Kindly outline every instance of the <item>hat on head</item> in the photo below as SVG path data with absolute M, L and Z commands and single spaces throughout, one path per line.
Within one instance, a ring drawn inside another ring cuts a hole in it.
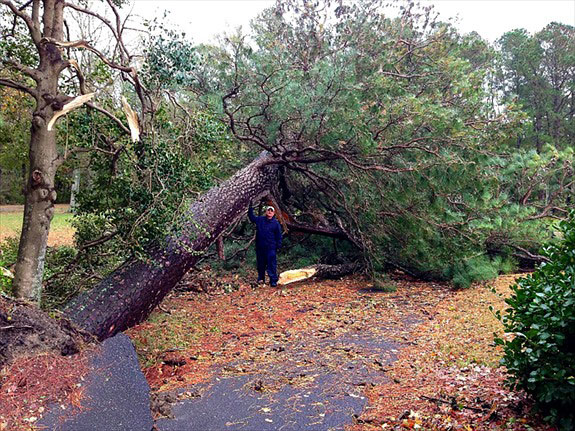
M 266 211 L 271 209 L 272 210 L 276 211 L 274 210 L 276 209 L 272 206 L 267 206 L 265 209 Z

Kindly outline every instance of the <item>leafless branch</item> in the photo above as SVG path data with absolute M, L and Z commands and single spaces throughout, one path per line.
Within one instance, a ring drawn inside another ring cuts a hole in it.
M 11 11 L 14 15 L 18 17 L 24 21 L 28 28 L 33 41 L 36 46 L 39 46 L 41 38 L 41 34 L 39 30 L 39 26 L 36 26 L 35 23 L 29 15 L 22 10 L 19 9 L 16 4 L 9 0 L 0 0 L 0 4 L 6 5 Z
M 92 46 L 85 40 L 81 40 L 66 42 L 59 41 L 54 39 L 50 37 L 45 37 L 41 39 L 41 43 L 51 43 L 57 46 L 67 48 L 78 48 L 85 49 L 92 52 L 96 55 L 107 65 L 112 68 L 129 74 L 130 76 L 135 77 L 136 73 L 134 67 L 125 66 L 115 63 L 107 58 L 104 54 Z
M 76 255 L 62 270 L 51 275 L 45 282 L 49 283 L 53 280 L 58 278 L 61 276 L 69 274 L 72 272 L 79 262 L 84 256 L 84 253 L 89 249 L 101 245 L 114 238 L 118 234 L 117 231 L 106 233 L 95 240 L 84 243 L 80 246 Z
M 38 79 L 38 72 L 34 69 L 33 69 L 21 64 L 21 63 L 14 59 L 3 59 L 2 62 L 3 63 L 8 66 L 13 68 L 37 81 Z
M 0 86 L 3 86 L 15 89 L 26 93 L 34 97 L 38 96 L 35 90 L 28 87 L 22 84 L 7 78 L 0 78 Z
M 130 132 L 129 128 L 125 126 L 119 118 L 118 118 L 113 114 L 107 110 L 92 103 L 88 103 L 85 105 L 105 115 L 116 123 L 116 125 L 122 129 L 125 133 L 129 135 L 131 133 Z
M 113 25 L 108 19 L 101 15 L 95 12 L 72 3 L 67 2 L 64 6 L 75 10 L 84 14 L 92 16 L 96 18 L 106 25 L 110 29 L 113 34 L 115 38 L 117 38 L 117 34 Z

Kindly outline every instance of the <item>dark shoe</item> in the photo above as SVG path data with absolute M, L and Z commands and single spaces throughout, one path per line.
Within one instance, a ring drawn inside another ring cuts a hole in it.
M 271 287 L 277 287 L 277 283 L 271 283 Z

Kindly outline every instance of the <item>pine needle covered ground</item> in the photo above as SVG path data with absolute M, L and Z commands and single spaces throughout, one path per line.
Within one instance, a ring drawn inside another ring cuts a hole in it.
M 160 392 L 209 384 L 217 378 L 247 376 L 253 380 L 244 390 L 275 394 L 287 385 L 321 392 L 322 375 L 337 375 L 341 394 L 367 400 L 362 413 L 354 417 L 350 430 L 357 431 L 382 429 L 493 430 L 551 430 L 534 417 L 530 416 L 530 403 L 523 394 L 510 391 L 503 386 L 505 372 L 498 364 L 502 352 L 492 343 L 493 333 L 502 328 L 488 308 L 502 309 L 514 276 L 503 276 L 493 284 L 496 294 L 490 286 L 478 285 L 466 290 L 454 291 L 442 285 L 404 280 L 393 281 L 398 291 L 389 294 L 374 290 L 367 281 L 349 278 L 339 281 L 319 281 L 296 284 L 280 290 L 267 287 L 257 289 L 234 281 L 215 283 L 223 290 L 218 293 L 176 292 L 164 301 L 162 308 L 147 321 L 129 332 L 137 347 L 146 376 L 153 390 Z

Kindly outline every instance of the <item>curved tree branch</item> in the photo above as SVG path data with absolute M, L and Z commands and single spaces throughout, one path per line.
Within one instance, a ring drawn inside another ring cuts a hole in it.
M 2 59 L 2 63 L 30 77 L 36 81 L 38 81 L 39 77 L 37 70 L 28 67 L 22 64 L 16 60 L 11 58 L 6 59 Z
M 36 98 L 37 97 L 37 93 L 35 90 L 15 81 L 5 78 L 0 78 L 0 86 L 3 86 L 15 89 L 26 93 Z
M 112 68 L 129 74 L 133 77 L 136 75 L 134 67 L 125 66 L 115 63 L 110 60 L 102 53 L 98 50 L 92 46 L 85 40 L 81 40 L 66 42 L 59 41 L 53 38 L 49 37 L 45 37 L 41 39 L 41 43 L 50 43 L 55 45 L 59 47 L 68 48 L 78 48 L 85 49 L 95 54 L 107 65 Z
M 33 19 L 26 13 L 18 8 L 12 1 L 8 0 L 0 0 L 0 4 L 6 5 L 11 11 L 14 15 L 18 17 L 24 21 L 28 28 L 33 41 L 36 46 L 39 46 L 41 38 L 41 34 L 38 27 Z

